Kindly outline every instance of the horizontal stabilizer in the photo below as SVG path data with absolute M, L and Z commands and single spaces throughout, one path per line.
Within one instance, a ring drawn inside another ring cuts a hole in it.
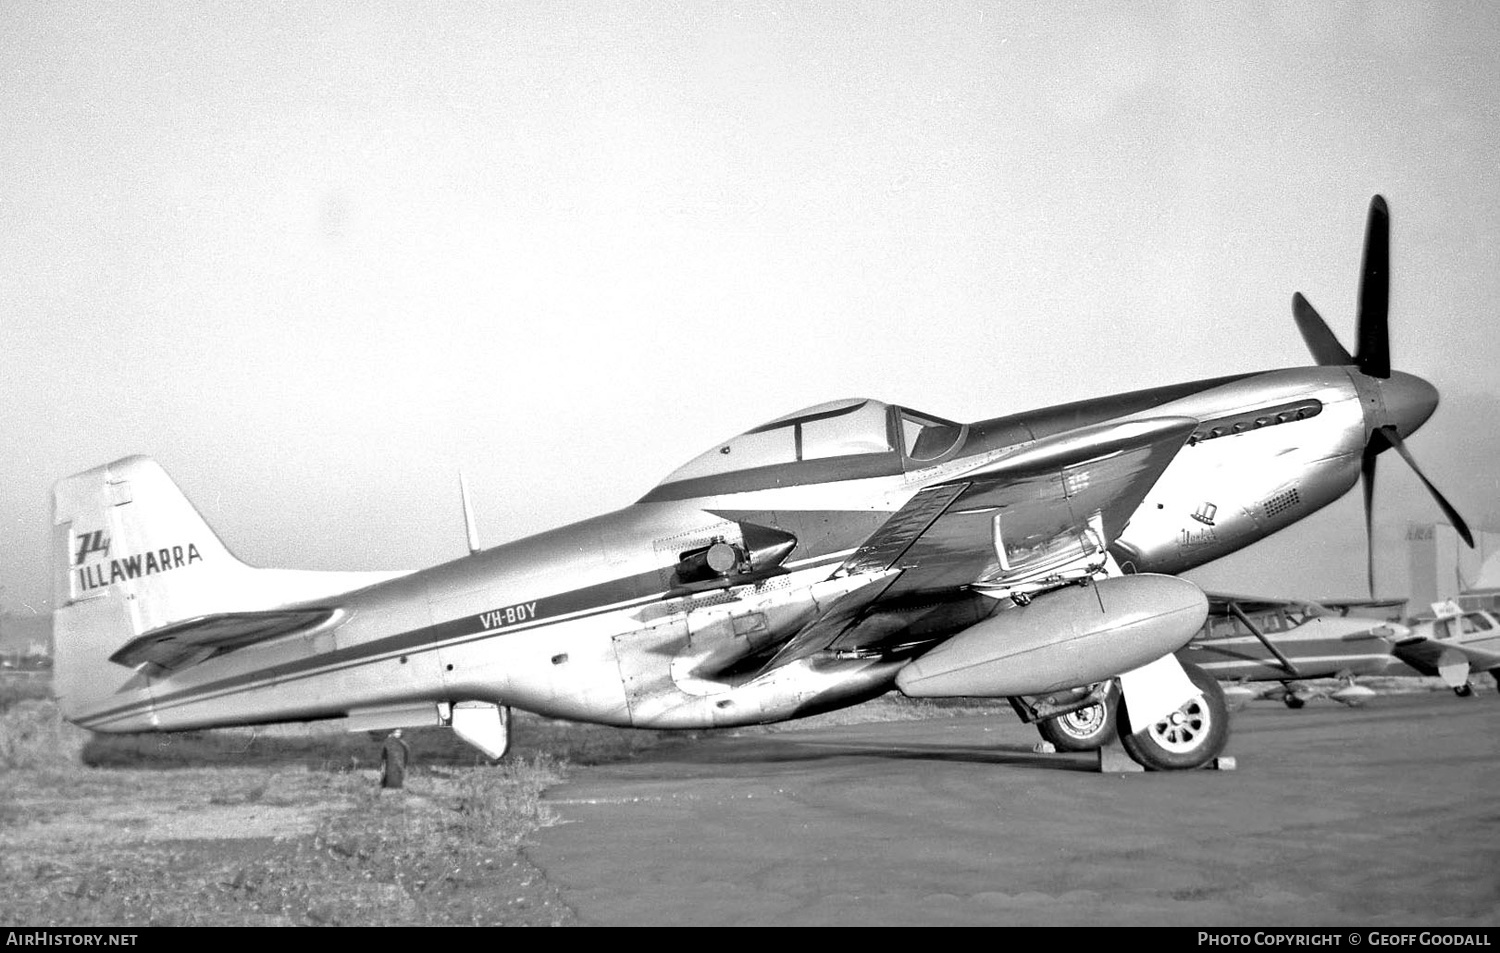
M 157 672 L 178 670 L 239 649 L 324 625 L 337 615 L 337 609 L 310 608 L 254 612 L 227 613 L 194 618 L 153 630 L 133 639 L 110 657 L 109 661 L 130 668 L 148 664 Z
M 252 567 L 231 552 L 160 465 L 145 456 L 130 456 L 66 477 L 54 486 L 52 519 L 54 600 L 53 635 L 55 650 L 53 689 L 65 717 L 76 720 L 104 707 L 119 707 L 121 695 L 139 690 L 136 668 L 151 676 L 180 670 L 227 652 L 330 623 L 347 594 L 396 578 L 403 572 L 325 571 Z

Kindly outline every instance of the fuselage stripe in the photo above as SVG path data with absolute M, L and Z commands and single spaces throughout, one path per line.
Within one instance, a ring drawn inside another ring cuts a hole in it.
M 663 601 L 666 590 L 600 605 L 597 598 L 630 589 L 638 591 L 642 578 L 656 578 L 656 572 L 623 578 L 536 600 L 537 615 L 527 622 L 500 626 L 484 626 L 483 617 L 491 613 L 472 613 L 450 620 L 305 658 L 148 698 L 79 718 L 75 721 L 82 727 L 93 727 L 153 709 L 161 710 L 258 689 L 266 685 L 326 675 L 368 663 L 444 649 L 497 636 L 513 634 Z M 827 566 L 837 565 L 838 553 L 820 558 Z M 575 609 L 570 606 L 591 602 L 595 604 Z

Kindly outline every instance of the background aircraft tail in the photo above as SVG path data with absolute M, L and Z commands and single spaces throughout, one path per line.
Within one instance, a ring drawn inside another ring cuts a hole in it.
M 404 573 L 324 572 L 252 568 L 233 556 L 167 474 L 153 459 L 133 455 L 64 479 L 54 487 L 53 516 L 54 691 L 70 720 L 121 693 L 150 690 L 145 674 L 109 659 L 111 655 L 142 635 L 170 625 L 231 612 L 255 612 L 327 598 L 397 576 Z

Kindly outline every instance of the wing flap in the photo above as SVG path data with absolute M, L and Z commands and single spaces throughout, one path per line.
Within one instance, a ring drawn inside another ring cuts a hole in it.
M 157 671 L 177 671 L 197 664 L 210 658 L 274 639 L 322 626 L 334 618 L 338 611 L 329 607 L 215 614 L 197 617 L 151 630 L 134 639 L 110 656 L 111 662 L 130 668 L 149 665 Z
M 861 619 L 866 609 L 876 602 L 900 574 L 886 574 L 873 577 L 869 583 L 851 591 L 833 602 L 828 609 L 787 641 L 763 667 L 761 671 L 767 671 L 796 660 L 816 654 L 829 647 Z

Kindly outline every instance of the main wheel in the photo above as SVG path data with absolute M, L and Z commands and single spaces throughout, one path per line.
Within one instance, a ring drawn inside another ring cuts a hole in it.
M 1461 698 L 1471 697 L 1473 694 L 1473 686 L 1466 682 L 1465 684 L 1455 687 L 1453 690 L 1456 695 Z
M 1288 691 L 1283 700 L 1284 704 L 1290 709 L 1300 709 L 1304 707 L 1306 700 Z
M 1229 730 L 1228 708 L 1222 690 L 1216 680 L 1196 665 L 1184 663 L 1182 667 L 1199 693 L 1165 718 L 1137 732 L 1129 722 L 1128 704 L 1121 707 L 1118 713 L 1121 743 L 1133 760 L 1150 770 L 1184 770 L 1202 767 L 1218 756 L 1227 742 Z
M 1037 722 L 1037 728 L 1042 738 L 1054 745 L 1057 750 L 1075 752 L 1097 750 L 1114 739 L 1117 733 L 1116 720 L 1116 698 L 1114 692 L 1104 701 L 1073 712 Z

